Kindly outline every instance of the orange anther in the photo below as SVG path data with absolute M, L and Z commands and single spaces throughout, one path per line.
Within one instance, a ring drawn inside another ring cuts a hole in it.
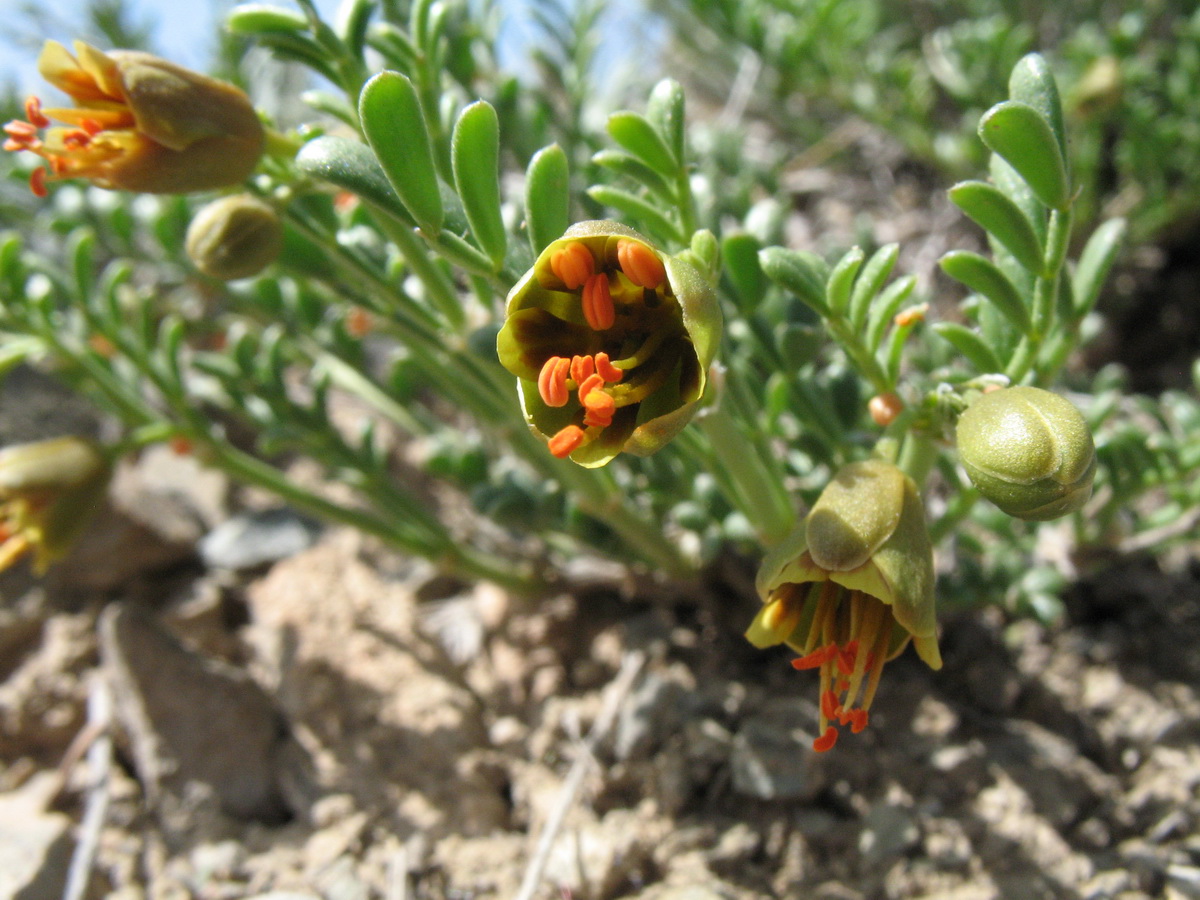
M 836 655 L 838 671 L 843 675 L 848 676 L 852 675 L 854 670 L 856 653 L 849 648 L 845 648 L 838 651 Z
M 624 372 L 611 363 L 609 355 L 604 352 L 596 353 L 594 358 L 595 364 L 595 371 L 600 374 L 606 383 L 615 383 L 620 382 L 623 378 Z
M 924 320 L 926 314 L 928 310 L 928 304 L 921 304 L 916 306 L 903 310 L 895 315 L 893 321 L 896 326 L 901 327 L 912 325 Z
M 32 143 L 27 139 L 8 138 L 2 145 L 3 150 L 12 152 L 27 149 L 31 149 Z
M 544 364 L 539 374 L 538 381 L 538 393 L 547 406 L 554 407 L 562 407 L 569 401 L 569 392 L 566 385 L 567 376 L 570 365 L 570 360 L 564 357 L 552 356 Z
M 816 650 L 802 657 L 793 660 L 791 664 L 796 670 L 803 670 L 821 667 L 830 660 L 837 651 L 836 645 L 831 644 Z
M 619 240 L 617 250 L 618 262 L 623 272 L 634 284 L 647 289 L 657 289 L 665 279 L 665 269 L 661 260 L 656 253 L 640 242 L 629 240 Z
M 592 390 L 583 400 L 585 411 L 584 424 L 589 426 L 606 427 L 611 424 L 615 409 L 615 402 L 613 398 L 602 390 Z
M 80 123 L 82 130 L 90 136 L 94 136 L 104 130 L 103 127 L 97 120 L 90 118 L 83 118 Z
M 855 734 L 859 733 L 867 727 L 869 719 L 868 711 L 864 709 L 856 709 L 851 711 L 850 715 L 851 731 Z
M 550 256 L 550 266 L 553 273 L 569 290 L 575 290 L 582 286 L 595 272 L 595 259 L 583 243 L 575 242 L 555 250 Z
M 45 128 L 50 126 L 51 122 L 41 111 L 41 104 L 40 99 L 35 96 L 29 96 L 25 102 L 25 110 L 27 118 L 32 125 L 38 128 Z
M 592 374 L 579 386 L 578 395 L 578 399 L 581 404 L 585 404 L 589 395 L 593 392 L 603 388 L 604 384 L 603 378 L 598 374 Z
M 839 706 L 836 694 L 831 690 L 826 690 L 821 694 L 820 701 L 820 707 L 821 713 L 825 718 L 830 720 L 838 718 Z
M 836 743 L 838 736 L 838 730 L 832 725 L 827 727 L 823 735 L 815 740 L 812 745 L 815 752 L 822 753 L 832 749 Z
M 560 459 L 568 456 L 584 442 L 586 436 L 582 429 L 574 425 L 568 425 L 562 429 L 549 440 L 548 444 L 551 454 Z
M 91 141 L 90 137 L 84 130 L 78 129 L 67 133 L 62 138 L 62 143 L 64 147 L 74 150 L 86 148 Z
M 30 187 L 33 194 L 40 198 L 48 197 L 48 190 L 46 186 L 46 169 L 40 166 L 32 171 L 30 175 Z
M 21 140 L 26 140 L 37 136 L 37 128 L 28 122 L 19 120 L 12 120 L 3 126 L 3 131 L 11 137 Z
M 591 328 L 600 331 L 611 328 L 615 321 L 615 310 L 610 291 L 608 276 L 602 272 L 588 278 L 584 285 L 582 295 L 582 307 L 585 318 Z
M 371 314 L 361 307 L 355 306 L 347 313 L 345 323 L 346 333 L 352 337 L 360 339 L 366 336 L 372 330 L 373 320 Z
M 570 365 L 570 378 L 575 381 L 577 386 L 581 385 L 590 377 L 594 374 L 596 367 L 594 359 L 590 356 L 581 356 L 577 355 L 572 357 Z

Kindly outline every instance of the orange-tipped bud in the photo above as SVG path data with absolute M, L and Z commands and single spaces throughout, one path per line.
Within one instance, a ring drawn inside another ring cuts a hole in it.
M 602 331 L 612 327 L 615 321 L 615 311 L 607 275 L 600 273 L 588 278 L 584 285 L 581 298 L 584 317 L 593 330 Z
M 868 404 L 868 411 L 875 424 L 884 428 L 894 422 L 904 408 L 903 401 L 893 391 L 873 396 Z
M 546 361 L 541 370 L 538 380 L 538 391 L 541 398 L 546 405 L 552 407 L 562 407 L 569 401 L 569 391 L 566 383 L 571 361 L 563 357 L 553 356 Z
M 557 458 L 565 458 L 584 443 L 586 435 L 582 429 L 574 425 L 568 425 L 562 429 L 551 438 L 548 443 L 551 454 Z
M 665 269 L 661 260 L 650 248 L 640 242 L 629 240 L 623 240 L 618 243 L 617 254 L 620 267 L 627 277 L 635 284 L 646 289 L 655 290 L 662 284 L 666 276 Z
M 574 242 L 557 249 L 551 254 L 550 261 L 551 272 L 571 291 L 578 289 L 595 273 L 595 259 L 585 245 L 579 242 Z

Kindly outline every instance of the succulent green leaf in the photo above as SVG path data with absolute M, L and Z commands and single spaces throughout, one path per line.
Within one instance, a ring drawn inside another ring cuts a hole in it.
M 663 138 L 649 121 L 641 115 L 630 111 L 619 111 L 609 116 L 606 129 L 615 141 L 654 170 L 668 178 L 674 178 L 679 167 Z
M 592 161 L 639 183 L 664 200 L 673 200 L 673 191 L 664 178 L 653 169 L 639 159 L 623 151 L 608 149 L 600 151 L 593 155 Z
M 647 106 L 647 117 L 659 133 L 664 137 L 677 165 L 681 165 L 685 158 L 685 96 L 681 85 L 673 79 L 662 79 L 651 92 Z
M 981 255 L 967 251 L 951 251 L 940 260 L 942 270 L 969 288 L 985 297 L 1024 334 L 1030 334 L 1032 327 L 1029 311 L 1016 289 L 999 268 Z
M 643 224 L 647 230 L 657 237 L 678 244 L 684 243 L 684 238 L 681 234 L 677 225 L 653 204 L 635 195 L 621 189 L 600 185 L 588 189 L 587 194 L 599 203 L 617 210 Z
M 371 47 L 381 53 L 388 64 L 407 74 L 411 74 L 417 64 L 418 54 L 409 37 L 402 29 L 388 22 L 378 22 L 371 25 L 367 32 L 367 40 Z
M 1039 113 L 1049 126 L 1058 144 L 1061 155 L 1067 158 L 1066 133 L 1064 123 L 1063 109 L 1055 79 L 1044 57 L 1036 53 L 1030 53 L 1017 62 L 1011 74 L 1009 84 L 1009 99 L 1029 105 Z
M 916 276 L 909 275 L 895 281 L 885 289 L 871 305 L 866 328 L 866 345 L 873 353 L 879 348 L 888 323 L 892 321 L 901 306 L 911 295 L 916 285 Z
M 1004 366 L 994 352 L 978 333 L 958 323 L 946 322 L 937 322 L 932 327 L 934 332 L 950 343 L 965 357 L 971 362 L 978 372 L 985 374 L 1004 371 Z
M 84 303 L 91 295 L 94 284 L 95 266 L 94 258 L 95 242 L 95 234 L 89 229 L 84 228 L 76 231 L 72 236 L 71 256 L 74 279 L 74 289 L 79 302 Z
M 472 235 L 491 260 L 496 271 L 502 269 L 507 245 L 507 237 L 502 217 L 499 178 L 499 120 L 494 108 L 484 101 L 477 101 L 464 108 L 455 126 L 452 139 L 452 163 L 455 182 Z
M 371 15 L 375 9 L 375 0 L 351 0 L 343 4 L 339 12 L 341 38 L 355 58 L 361 60 L 366 42 L 368 28 Z
M 759 262 L 766 276 L 786 290 L 792 293 L 822 316 L 828 318 L 831 312 L 826 300 L 826 285 L 829 273 L 828 266 L 815 254 L 805 251 L 794 251 L 779 247 L 769 247 L 759 252 Z
M 1081 319 L 1091 311 L 1098 299 L 1102 287 L 1121 247 L 1127 229 L 1125 219 L 1114 219 L 1106 222 L 1094 232 L 1082 252 L 1072 280 L 1074 291 L 1074 304 L 1073 315 L 1076 320 Z
M 408 225 L 415 225 L 415 221 L 397 195 L 387 178 L 377 158 L 368 147 L 359 142 L 335 136 L 323 136 L 306 143 L 295 159 L 298 168 L 307 175 L 330 183 L 357 196 Z
M 869 309 L 895 265 L 899 254 L 899 244 L 891 243 L 878 249 L 866 263 L 854 287 L 850 302 L 850 318 L 854 331 L 860 331 L 867 319 Z
M 749 315 L 762 300 L 768 287 L 768 280 L 761 267 L 758 256 L 760 245 L 753 236 L 746 234 L 736 234 L 728 237 L 722 242 L 722 258 L 724 262 L 724 270 L 733 286 L 742 312 Z
M 1064 158 L 1057 139 L 1051 127 L 1039 112 L 1031 106 L 1014 101 L 1005 101 L 989 109 L 980 120 L 979 133 L 982 140 L 989 148 L 1009 162 L 1029 185 L 1040 201 L 1051 209 L 1066 210 L 1070 204 L 1070 191 Z
M 559 238 L 569 225 L 570 192 L 569 187 L 569 166 L 566 154 L 558 144 L 552 144 L 534 153 L 527 170 L 525 192 L 526 220 L 531 245 L 535 254 L 540 253 L 549 243 Z
M 949 190 L 950 200 L 968 216 L 1003 245 L 1023 267 L 1034 273 L 1041 273 L 1043 266 L 1043 252 L 1041 244 L 1028 219 L 1012 200 L 994 186 L 983 182 L 969 181 L 961 182 Z
M 833 267 L 826 286 L 826 296 L 827 302 L 834 315 L 838 317 L 845 317 L 849 309 L 854 281 L 866 256 L 860 247 L 855 246 L 845 254 Z
M 309 22 L 304 15 L 293 10 L 268 4 L 244 4 L 232 9 L 225 19 L 226 28 L 233 34 L 246 35 L 254 35 L 271 32 L 307 31 Z
M 360 93 L 359 114 L 364 132 L 388 180 L 403 203 L 423 230 L 434 237 L 440 230 L 445 217 L 428 130 L 416 89 L 407 77 L 396 72 L 384 71 L 370 79 Z

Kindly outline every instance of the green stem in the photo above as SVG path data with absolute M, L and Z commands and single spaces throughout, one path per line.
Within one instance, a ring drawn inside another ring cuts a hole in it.
M 910 431 L 904 436 L 897 461 L 897 467 L 913 478 L 919 487 L 923 486 L 926 479 L 937 461 L 939 453 L 937 446 L 929 436 L 920 431 Z
M 1034 369 L 1045 340 L 1053 331 L 1059 283 L 1067 252 L 1072 226 L 1071 213 L 1069 209 L 1065 211 L 1051 210 L 1042 270 L 1036 281 L 1034 289 L 1031 333 L 1023 337 L 1007 367 L 1005 373 L 1014 384 L 1019 383 Z M 1039 372 L 1039 381 L 1044 380 L 1043 373 Z
M 705 412 L 698 422 L 709 441 L 722 467 L 729 473 L 736 488 L 736 496 L 731 498 L 752 524 L 763 543 L 769 546 L 783 539 L 795 525 L 795 512 L 784 487 L 776 472 L 764 463 L 761 454 L 761 447 L 747 438 L 743 430 L 725 408 L 723 403 Z

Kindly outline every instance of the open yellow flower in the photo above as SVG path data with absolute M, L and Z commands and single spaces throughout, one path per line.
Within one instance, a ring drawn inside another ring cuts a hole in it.
M 547 440 L 550 453 L 590 468 L 604 465 L 622 451 L 644 456 L 656 451 L 681 430 L 696 412 L 720 338 L 721 318 L 713 289 L 690 263 L 661 253 L 636 231 L 610 221 L 579 222 L 543 250 L 534 265 L 509 293 L 504 324 L 496 340 L 500 362 L 519 379 L 520 398 L 528 423 Z
M 30 182 L 35 194 L 44 195 L 46 179 L 86 178 L 101 187 L 151 193 L 186 193 L 237 185 L 252 172 L 263 152 L 265 136 L 260 122 L 246 95 L 236 87 L 143 52 L 117 50 L 106 52 L 76 41 L 74 55 L 61 44 L 49 40 L 38 59 L 39 70 L 45 79 L 71 97 L 76 107 L 43 109 L 38 97 L 26 101 L 26 120 L 15 120 L 4 126 L 6 151 L 28 150 L 46 159 L 50 169 L 36 168 Z M 66 127 L 51 127 L 53 120 L 65 123 Z
M 7 447 L 0 451 L 0 572 L 27 554 L 33 554 L 34 568 L 39 574 L 52 562 L 64 555 L 90 521 L 105 495 L 112 469 L 105 454 L 95 443 L 80 437 L 69 436 Z
M 920 658 L 935 670 L 942 666 L 936 635 L 933 554 L 916 483 L 896 467 L 879 459 L 843 466 L 793 534 L 770 552 L 760 568 L 756 585 L 765 603 L 745 635 L 757 648 L 785 644 L 802 655 L 792 663 L 795 668 L 820 670 L 819 732 L 813 748 L 819 752 L 831 749 L 839 736 L 835 722 L 857 734 L 865 728 L 885 663 L 899 655 L 911 639 Z

